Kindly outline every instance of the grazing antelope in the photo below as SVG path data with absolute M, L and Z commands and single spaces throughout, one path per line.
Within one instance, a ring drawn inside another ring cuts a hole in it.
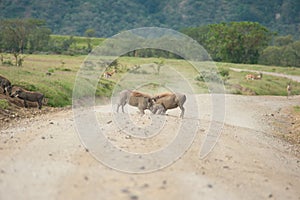
M 259 75 L 249 74 L 248 74 L 244 77 L 248 80 L 258 80 L 262 79 L 262 75 L 263 77 L 262 73 L 259 73 Z
M 248 80 L 254 80 L 255 79 L 255 75 L 251 74 L 248 74 L 244 77 Z
M 259 79 L 258 80 L 262 79 L 263 74 L 262 73 L 258 73 L 260 74 L 256 76 L 255 79 Z
M 105 72 L 104 75 L 105 78 L 110 78 L 115 72 L 116 74 L 116 70 L 114 69 L 110 72 Z
M 291 97 L 291 92 L 292 88 L 290 83 L 288 83 L 286 90 L 287 88 L 287 97 L 288 99 L 290 95 Z

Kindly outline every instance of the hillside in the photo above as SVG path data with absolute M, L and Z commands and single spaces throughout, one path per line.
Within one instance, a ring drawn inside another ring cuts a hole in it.
M 79 35 L 83 35 L 86 30 L 92 28 L 96 30 L 96 36 L 101 37 L 107 37 L 115 34 L 121 31 L 139 27 L 150 26 L 155 26 L 171 28 L 178 30 L 185 27 L 198 26 L 206 24 L 233 21 L 253 21 L 258 22 L 272 30 L 277 32 L 282 35 L 291 34 L 299 39 L 300 17 L 300 1 L 288 0 L 257 0 L 253 1 L 245 0 L 235 0 L 231 1 L 223 0 L 208 0 L 204 1 L 188 0 L 173 0 L 165 1 L 153 0 L 149 1 L 135 0 L 116 0 L 112 2 L 104 0 L 89 0 L 85 1 L 81 0 L 58 0 L 48 1 L 44 0 L 40 1 L 30 0 L 2 0 L 0 3 L 0 18 L 35 18 L 44 19 L 55 34 Z

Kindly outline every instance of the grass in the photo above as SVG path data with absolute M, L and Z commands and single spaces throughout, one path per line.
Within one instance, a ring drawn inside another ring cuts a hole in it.
M 299 113 L 300 115 L 300 106 L 294 106 L 294 111 L 295 113 Z
M 291 82 L 293 89 L 292 93 L 295 94 L 300 94 L 300 83 L 284 78 L 276 77 L 267 75 L 263 75 L 263 78 L 260 80 L 247 80 L 244 78 L 246 74 L 249 74 L 246 72 L 239 72 L 229 71 L 229 79 L 227 80 L 225 85 L 227 89 L 233 93 L 243 94 L 247 94 L 247 92 L 239 91 L 244 89 L 248 89 L 248 93 L 251 90 L 254 94 L 259 95 L 269 95 L 286 96 L 287 94 L 286 89 L 287 83 Z M 241 87 L 238 91 L 234 92 L 231 90 L 233 86 L 237 86 L 237 85 Z
M 122 88 L 134 88 L 140 84 L 149 83 L 140 89 L 151 93 L 164 90 L 167 88 L 180 88 L 184 91 L 188 91 L 187 88 L 190 87 L 194 93 L 205 93 L 209 92 L 207 83 L 198 78 L 201 74 L 188 62 L 184 60 L 156 58 L 146 58 L 120 57 L 118 60 L 117 72 L 109 79 L 101 78 L 96 89 L 96 96 L 101 98 L 110 97 L 113 91 L 117 91 Z M 9 79 L 13 85 L 21 86 L 28 90 L 43 92 L 48 100 L 48 105 L 56 107 L 63 107 L 72 103 L 72 94 L 76 75 L 86 56 L 48 55 L 25 55 L 23 67 L 19 67 L 7 65 L 0 65 L 1 74 Z M 223 63 L 215 63 L 220 72 L 220 77 L 224 80 L 227 93 L 241 94 L 272 95 L 286 95 L 286 84 L 291 81 L 293 88 L 293 94 L 300 94 L 300 83 L 293 82 L 288 79 L 264 75 L 262 80 L 255 80 L 251 81 L 244 78 L 247 72 L 235 72 L 229 69 L 230 67 L 254 69 L 258 68 L 263 71 L 267 71 L 271 68 L 267 66 L 248 65 Z M 199 67 L 201 71 L 205 71 L 213 79 L 215 75 L 209 70 L 213 63 L 204 62 L 195 64 Z M 157 72 L 157 67 L 152 63 L 163 63 L 158 76 Z M 272 67 L 278 73 L 284 69 L 280 67 Z M 300 74 L 300 69 L 296 68 L 292 70 L 294 74 Z M 83 96 L 87 89 L 82 85 Z M 138 65 L 142 66 L 134 71 L 132 70 Z M 10 55 L 5 55 L 5 59 L 8 60 Z M 290 69 L 285 68 L 287 73 Z
M 5 109 L 9 108 L 9 102 L 8 104 L 7 100 L 3 99 L 0 99 L 0 109 Z
M 89 37 L 91 38 L 85 37 L 76 36 L 60 35 L 51 35 L 51 38 L 56 41 L 60 42 L 64 42 L 62 41 L 70 39 L 71 36 L 74 40 L 75 41 L 72 47 L 74 48 L 77 47 L 77 48 L 86 47 L 88 39 L 90 39 L 91 44 L 94 48 L 95 47 L 101 44 L 105 39 L 106 38 L 101 38 Z
M 300 76 L 300 68 L 294 67 L 286 67 L 270 66 L 254 64 L 255 65 L 249 64 L 243 64 L 225 63 L 216 63 L 218 67 L 230 68 L 247 69 L 255 70 L 259 71 L 272 72 L 284 74 L 291 75 L 296 75 Z

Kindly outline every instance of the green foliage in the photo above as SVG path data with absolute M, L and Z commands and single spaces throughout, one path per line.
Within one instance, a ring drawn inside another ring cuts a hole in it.
M 300 67 L 300 40 L 298 41 L 293 41 L 292 37 L 290 36 L 286 36 L 284 37 L 279 37 L 275 38 L 275 46 L 270 46 L 263 50 L 260 57 L 259 62 L 259 63 L 267 65 L 287 66 Z
M 294 111 L 300 113 L 300 106 L 294 106 Z
M 146 1 L 138 0 L 116 0 L 112 1 L 102 0 L 88 0 L 84 1 L 80 0 L 41 1 L 25 0 L 21 1 L 1 0 L 0 5 L 1 10 L 0 14 L 0 18 L 23 18 L 27 16 L 44 19 L 55 34 L 74 35 L 84 35 L 85 31 L 91 28 L 95 29 L 95 36 L 102 37 L 108 37 L 118 33 L 124 30 L 128 30 L 133 28 L 149 26 L 154 26 L 170 28 L 177 30 L 183 27 L 191 27 L 223 22 L 238 21 L 249 21 L 258 22 L 275 31 L 282 35 L 290 34 L 299 36 L 299 29 L 297 28 L 300 20 L 300 1 L 296 0 L 281 0 L 263 1 L 235 0 L 231 1 L 219 0 L 208 0 L 204 1 L 196 0 L 171 0 L 167 1 L 151 0 Z
M 4 99 L 0 99 L 0 109 L 6 109 L 10 106 L 9 105 L 8 101 Z
M 87 29 L 84 34 L 85 37 L 94 37 L 96 33 L 95 29 Z
M 92 49 L 92 48 L 97 46 L 103 42 L 105 38 L 92 38 L 73 36 L 53 35 L 51 35 L 48 47 L 48 52 L 52 52 L 56 54 L 75 55 L 85 55 L 89 53 Z
M 6 20 L 0 20 L 0 45 L 2 50 L 6 52 L 17 53 L 23 53 L 26 51 L 30 52 L 39 51 L 43 51 L 45 46 L 47 46 L 50 36 L 51 31 L 45 26 L 45 22 L 41 20 L 33 19 L 8 19 Z
M 229 69 L 221 68 L 220 67 L 219 72 L 222 77 L 228 77 L 229 75 Z
M 267 46 L 271 38 L 272 34 L 263 26 L 257 23 L 251 22 L 232 22 L 228 23 L 214 24 L 197 28 L 185 29 L 182 31 L 199 42 L 209 52 L 213 59 L 217 61 L 239 63 L 249 63 L 253 64 L 258 62 L 259 55 L 262 50 Z

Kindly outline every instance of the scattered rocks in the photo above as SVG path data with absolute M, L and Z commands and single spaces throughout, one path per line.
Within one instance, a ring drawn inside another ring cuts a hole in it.
M 138 200 L 140 198 L 136 195 L 131 195 L 130 198 L 132 200 Z

